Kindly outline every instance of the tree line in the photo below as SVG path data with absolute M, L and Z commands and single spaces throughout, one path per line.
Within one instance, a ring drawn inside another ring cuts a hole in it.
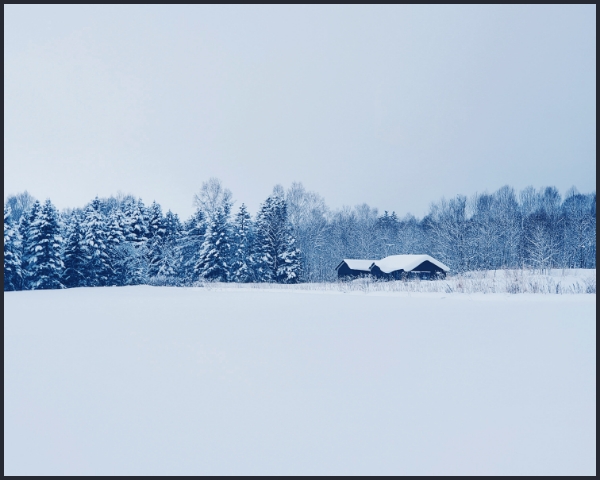
M 76 287 L 148 284 L 159 285 L 192 285 L 197 281 L 294 283 L 333 281 L 336 277 L 335 267 L 344 258 L 376 259 L 395 254 L 429 254 L 447 264 L 453 272 L 509 268 L 596 268 L 596 194 L 580 194 L 574 187 L 563 198 L 554 186 L 536 190 L 531 186 L 518 193 L 506 186 L 491 194 L 486 193 L 443 199 L 431 205 L 429 212 L 422 220 L 410 215 L 400 218 L 394 213 L 380 212 L 366 204 L 334 210 L 329 209 L 321 196 L 295 182 L 287 191 L 277 185 L 252 219 L 244 203 L 233 213 L 232 194 L 218 179 L 209 179 L 194 198 L 196 212 L 183 223 L 171 210 L 164 214 L 156 201 L 149 206 L 131 195 L 94 199 L 83 208 L 58 212 L 50 200 L 41 203 L 26 192 L 7 197 L 4 207 L 4 290 L 50 289 Z

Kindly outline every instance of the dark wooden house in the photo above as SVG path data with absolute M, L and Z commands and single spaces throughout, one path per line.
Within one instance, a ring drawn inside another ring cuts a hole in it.
M 374 264 L 375 260 L 344 259 L 336 268 L 338 276 L 338 279 L 350 279 L 362 277 L 370 275 L 370 267 Z
M 417 277 L 423 279 L 443 278 L 450 269 L 441 262 L 428 255 L 393 255 L 374 262 L 370 269 L 371 274 L 376 278 L 394 280 Z

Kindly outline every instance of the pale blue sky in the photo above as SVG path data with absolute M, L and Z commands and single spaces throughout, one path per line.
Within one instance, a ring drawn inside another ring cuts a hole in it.
M 321 194 L 332 208 L 366 202 L 381 209 L 424 215 L 431 201 L 461 193 L 496 189 L 505 184 L 519 187 L 555 185 L 563 192 L 573 185 L 586 192 L 596 189 L 596 6 L 431 6 L 242 7 L 238 6 L 4 6 L 4 195 L 27 189 L 39 199 L 50 197 L 59 208 L 81 206 L 96 195 L 105 196 L 121 191 L 157 201 L 186 218 L 192 211 L 193 195 L 210 176 L 220 177 L 239 203 L 246 202 L 253 212 L 278 182 L 287 187 L 294 180 Z

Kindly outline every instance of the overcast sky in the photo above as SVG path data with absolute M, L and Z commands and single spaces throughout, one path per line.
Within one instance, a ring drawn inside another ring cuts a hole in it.
M 253 212 L 278 182 L 287 188 L 294 180 L 321 194 L 332 208 L 363 203 L 400 213 L 426 214 L 429 204 L 438 198 L 497 189 L 506 183 L 516 187 L 556 185 L 563 194 L 572 184 L 585 193 L 596 189 L 596 5 L 503 7 L 395 6 L 272 7 L 212 6 L 4 6 L 4 195 L 26 190 L 39 199 L 51 198 L 59 208 L 81 206 L 95 196 L 130 192 L 148 202 L 155 200 L 185 218 L 193 212 L 193 195 L 210 176 L 220 177 L 239 203 L 246 202 Z

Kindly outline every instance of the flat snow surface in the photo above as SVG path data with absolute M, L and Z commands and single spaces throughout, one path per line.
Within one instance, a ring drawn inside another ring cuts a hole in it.
M 515 474 L 560 475 L 596 473 L 596 295 L 542 295 L 326 292 L 288 290 L 181 288 L 143 286 L 4 293 L 4 474 Z

